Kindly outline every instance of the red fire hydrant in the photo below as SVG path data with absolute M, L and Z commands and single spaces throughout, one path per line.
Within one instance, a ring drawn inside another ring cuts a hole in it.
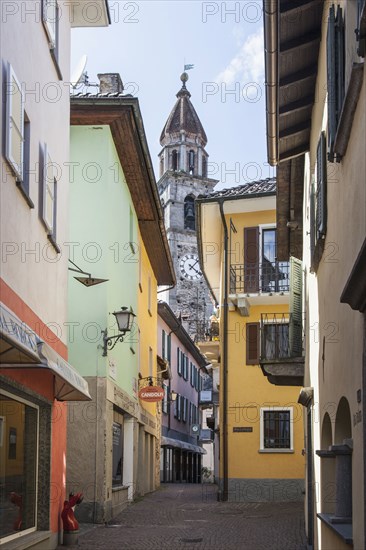
M 64 506 L 62 511 L 61 516 L 63 523 L 64 534 L 63 537 L 63 546 L 72 546 L 77 544 L 78 542 L 79 525 L 77 519 L 75 518 L 74 511 L 75 507 L 81 503 L 83 499 L 82 493 L 75 494 L 71 493 L 69 495 L 69 500 L 64 500 Z

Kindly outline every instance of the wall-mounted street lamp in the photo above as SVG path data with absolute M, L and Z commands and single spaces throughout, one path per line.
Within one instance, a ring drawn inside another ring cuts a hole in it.
M 102 331 L 103 339 L 103 356 L 107 356 L 107 350 L 110 350 L 114 348 L 118 341 L 123 342 L 123 338 L 126 333 L 130 331 L 133 323 L 133 321 L 136 316 L 131 309 L 126 308 L 128 307 L 122 307 L 120 311 L 112 312 L 116 319 L 119 332 L 119 334 L 112 336 L 108 337 L 107 328 Z

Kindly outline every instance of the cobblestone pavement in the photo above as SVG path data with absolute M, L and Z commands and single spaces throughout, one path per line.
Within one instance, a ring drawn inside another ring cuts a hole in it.
M 158 490 L 131 505 L 108 525 L 102 526 L 89 526 L 88 530 L 79 536 L 79 548 L 83 550 L 161 550 L 165 549 L 208 550 L 306 550 L 302 503 L 253 503 L 217 502 L 216 487 L 212 485 L 171 484 L 163 486 Z

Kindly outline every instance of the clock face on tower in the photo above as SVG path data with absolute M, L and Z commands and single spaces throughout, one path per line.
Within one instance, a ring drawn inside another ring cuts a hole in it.
M 198 280 L 202 277 L 202 273 L 200 268 L 198 256 L 194 254 L 185 254 L 180 260 L 179 266 L 181 275 L 188 280 L 192 281 L 194 280 Z

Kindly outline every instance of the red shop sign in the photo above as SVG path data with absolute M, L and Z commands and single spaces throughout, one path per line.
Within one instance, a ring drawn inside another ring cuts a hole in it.
M 140 388 L 138 395 L 141 400 L 148 402 L 157 402 L 161 401 L 164 397 L 164 389 L 158 386 L 147 386 L 141 389 Z

